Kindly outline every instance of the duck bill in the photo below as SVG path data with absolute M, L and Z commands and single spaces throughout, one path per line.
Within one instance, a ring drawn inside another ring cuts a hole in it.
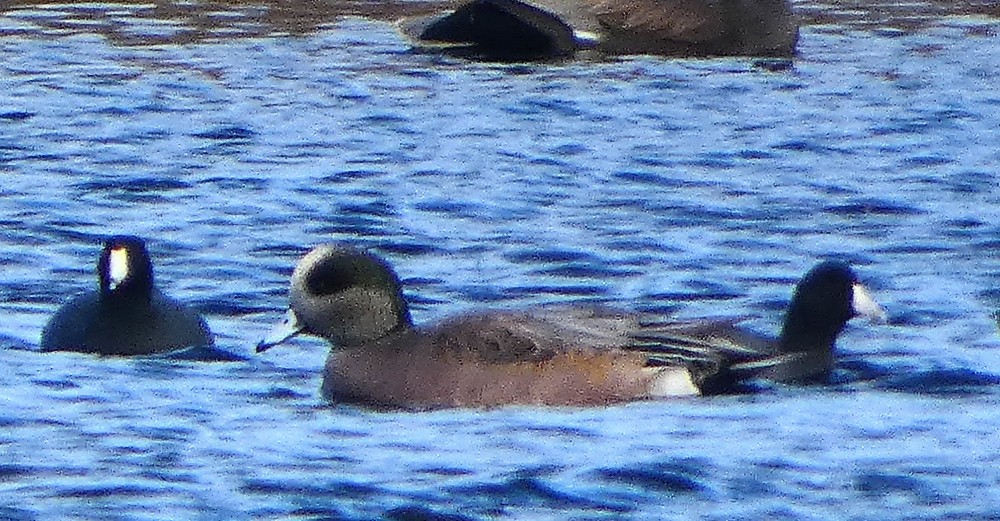
M 887 315 L 885 310 L 872 296 L 866 287 L 856 282 L 853 286 L 853 295 L 852 304 L 854 312 L 856 316 L 866 317 L 873 322 L 880 323 L 885 323 L 887 320 Z
M 289 309 L 282 321 L 275 326 L 256 346 L 256 352 L 259 353 L 263 352 L 290 339 L 303 332 L 304 327 L 298 315 L 291 309 Z

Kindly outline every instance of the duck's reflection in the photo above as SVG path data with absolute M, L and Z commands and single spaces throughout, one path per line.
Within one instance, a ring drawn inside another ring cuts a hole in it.
M 318 31 L 346 17 L 359 17 L 389 22 L 444 13 L 468 2 L 427 0 L 401 1 L 349 0 L 210 0 L 195 2 L 183 0 L 122 0 L 94 3 L 42 0 L 10 0 L 0 4 L 0 36 L 29 35 L 99 34 L 120 45 L 181 44 L 209 40 L 285 35 L 304 35 Z M 808 0 L 792 2 L 793 11 L 800 25 L 842 26 L 867 29 L 875 27 L 910 32 L 938 23 L 942 18 L 956 16 L 977 16 L 1000 17 L 1000 3 L 990 0 L 930 0 L 910 2 L 891 0 L 872 0 L 861 3 L 851 0 Z M 975 34 L 976 30 L 970 23 L 970 31 Z
M 120 0 L 112 2 L 88 3 L 59 2 L 42 0 L 14 0 L 0 5 L 0 37 L 16 35 L 51 35 L 98 34 L 119 45 L 183 44 L 211 40 L 248 38 L 270 36 L 310 34 L 348 17 L 360 17 L 390 22 L 414 16 L 428 15 L 450 7 L 448 2 L 424 1 L 405 2 L 385 1 L 263 0 L 259 1 L 231 0 L 211 0 L 200 2 L 165 0 Z

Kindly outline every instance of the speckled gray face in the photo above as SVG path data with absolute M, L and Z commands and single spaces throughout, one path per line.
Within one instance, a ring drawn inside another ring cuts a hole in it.
M 129 276 L 129 262 L 128 251 L 123 247 L 116 247 L 110 251 L 108 266 L 108 276 L 112 290 L 117 289 L 120 284 Z

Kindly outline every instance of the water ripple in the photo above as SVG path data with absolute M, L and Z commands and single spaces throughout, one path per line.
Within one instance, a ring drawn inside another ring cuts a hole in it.
M 773 67 L 742 59 L 680 60 L 641 56 L 531 64 L 485 64 L 412 51 L 388 21 L 440 7 L 426 2 L 310 4 L 266 0 L 250 6 L 221 2 L 161 4 L 8 2 L 0 11 L 0 169 L 7 175 L 1 191 L 1 346 L 0 482 L 13 500 L 0 503 L 0 517 L 19 519 L 251 518 L 540 519 L 968 519 L 998 517 L 996 456 L 1000 283 L 996 130 L 997 13 L 989 5 L 947 2 L 797 2 L 804 21 L 799 57 Z M 282 315 L 293 263 L 313 244 L 347 243 L 384 254 L 399 270 L 416 320 L 422 324 L 474 309 L 585 301 L 692 317 L 745 315 L 755 330 L 777 332 L 797 278 L 823 257 L 847 258 L 891 314 L 888 325 L 849 324 L 838 341 L 838 362 L 830 386 L 761 386 L 758 395 L 641 403 L 593 410 L 520 408 L 416 414 L 370 411 L 323 403 L 318 391 L 329 345 L 303 337 L 261 356 L 252 347 Z M 136 360 L 36 352 L 39 330 L 61 302 L 96 283 L 93 270 L 102 236 L 122 232 L 148 236 L 160 286 L 203 312 L 218 338 L 218 349 Z

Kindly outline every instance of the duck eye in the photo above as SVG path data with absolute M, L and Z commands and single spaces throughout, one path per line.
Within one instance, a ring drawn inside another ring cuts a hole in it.
M 315 295 L 329 295 L 339 293 L 353 286 L 357 285 L 357 280 L 358 275 L 356 269 L 352 266 L 339 263 L 328 263 L 314 269 L 307 279 L 307 285 L 309 292 Z
M 115 247 L 110 252 L 108 266 L 108 276 L 112 286 L 115 290 L 121 284 L 122 284 L 129 275 L 129 261 L 128 252 L 125 248 L 119 247 Z

